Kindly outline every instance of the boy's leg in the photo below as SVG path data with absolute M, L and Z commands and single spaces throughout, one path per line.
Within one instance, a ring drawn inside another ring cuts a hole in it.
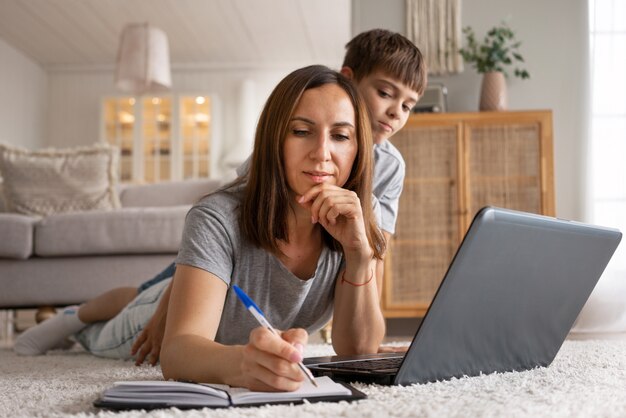
M 16 340 L 14 346 L 14 350 L 17 354 L 29 356 L 40 355 L 45 353 L 49 350 L 62 344 L 66 338 L 79 331 L 87 325 L 78 319 L 78 306 L 69 306 L 62 310 L 56 315 L 29 329 L 22 333 Z
M 110 320 L 122 311 L 137 295 L 137 287 L 120 287 L 104 293 L 97 297 L 81 305 L 78 311 L 78 318 L 84 323 L 91 323 Z
M 151 287 L 173 276 L 176 268 L 175 263 L 171 263 L 162 271 L 154 277 L 140 285 L 138 288 L 132 287 L 123 287 L 114 289 L 99 296 L 81 305 L 78 315 L 82 322 L 89 323 L 104 321 L 111 319 L 121 312 L 138 294 Z
M 117 288 L 103 294 L 78 307 L 74 306 L 66 308 L 59 314 L 26 331 L 16 339 L 14 349 L 18 354 L 27 355 L 39 355 L 63 343 L 66 338 L 79 331 L 88 324 L 112 319 L 118 314 L 141 292 L 173 276 L 175 269 L 175 264 L 171 263 L 160 273 L 137 288 Z
M 75 306 L 66 307 L 56 315 L 27 330 L 16 339 L 14 350 L 20 355 L 40 355 L 62 344 L 70 336 L 84 328 L 88 324 L 111 319 L 121 312 L 124 307 L 136 297 L 137 288 L 118 288 L 107 292 L 87 302 L 79 307 Z
M 131 347 L 136 337 L 153 315 L 165 290 L 168 286 L 171 280 L 165 280 L 139 293 L 119 314 L 109 321 L 102 321 L 89 325 L 74 335 L 78 342 L 86 349 L 93 354 L 102 357 L 126 359 L 131 357 Z

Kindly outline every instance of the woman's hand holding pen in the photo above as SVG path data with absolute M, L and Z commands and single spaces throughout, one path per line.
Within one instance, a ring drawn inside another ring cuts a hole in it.
M 337 186 L 322 183 L 313 187 L 301 196 L 296 197 L 297 202 L 302 206 L 310 210 L 312 223 L 319 222 L 336 240 L 340 242 L 346 255 L 353 254 L 363 256 L 370 260 L 373 252 L 367 239 L 361 203 L 356 193 Z
M 241 370 L 244 380 L 244 386 L 256 391 L 292 391 L 298 389 L 305 378 L 298 366 L 303 357 L 302 350 L 308 339 L 308 335 L 304 329 L 292 329 L 282 332 L 280 338 L 273 334 L 265 327 L 258 327 L 250 333 L 248 345 L 243 346 L 242 355 Z

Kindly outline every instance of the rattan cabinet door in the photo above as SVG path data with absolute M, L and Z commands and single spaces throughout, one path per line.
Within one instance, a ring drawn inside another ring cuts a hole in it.
M 406 163 L 406 176 L 400 204 L 395 234 L 390 243 L 385 265 L 385 274 L 383 294 L 383 309 L 386 317 L 408 317 L 424 315 L 475 213 L 481 208 L 489 205 L 554 216 L 554 193 L 552 131 L 552 113 L 548 110 L 535 111 L 422 114 L 411 116 L 405 128 L 390 140 L 401 151 Z
M 467 124 L 465 130 L 466 136 L 468 200 L 468 222 L 483 207 L 489 205 L 535 213 L 542 213 L 541 172 L 541 148 L 540 125 L 536 122 L 521 122 L 523 123 Z
M 392 142 L 401 152 L 406 163 L 406 177 L 399 205 L 399 214 L 395 232 L 387 256 L 383 305 L 386 317 L 421 315 L 428 306 L 441 281 L 459 243 L 459 185 L 458 178 L 461 138 L 461 124 L 448 124 L 441 126 L 408 126 L 393 137 Z

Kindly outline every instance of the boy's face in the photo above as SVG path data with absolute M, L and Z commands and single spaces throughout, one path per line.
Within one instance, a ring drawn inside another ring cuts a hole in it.
M 401 82 L 381 71 L 377 70 L 357 81 L 356 85 L 364 99 L 370 113 L 374 143 L 380 143 L 389 138 L 404 127 L 413 108 L 419 99 L 417 92 L 413 90 Z M 344 67 L 341 72 L 353 79 L 351 70 Z

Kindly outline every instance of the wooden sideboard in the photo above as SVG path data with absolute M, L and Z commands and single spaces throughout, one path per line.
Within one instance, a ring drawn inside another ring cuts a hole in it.
M 406 174 L 403 191 L 400 201 L 396 232 L 390 243 L 386 262 L 383 295 L 383 310 L 386 317 L 412 317 L 424 315 L 475 213 L 484 206 L 489 205 L 554 216 L 555 206 L 553 163 L 552 112 L 548 110 L 534 111 L 425 114 L 412 115 L 404 128 L 390 140 L 401 151 L 406 163 Z

